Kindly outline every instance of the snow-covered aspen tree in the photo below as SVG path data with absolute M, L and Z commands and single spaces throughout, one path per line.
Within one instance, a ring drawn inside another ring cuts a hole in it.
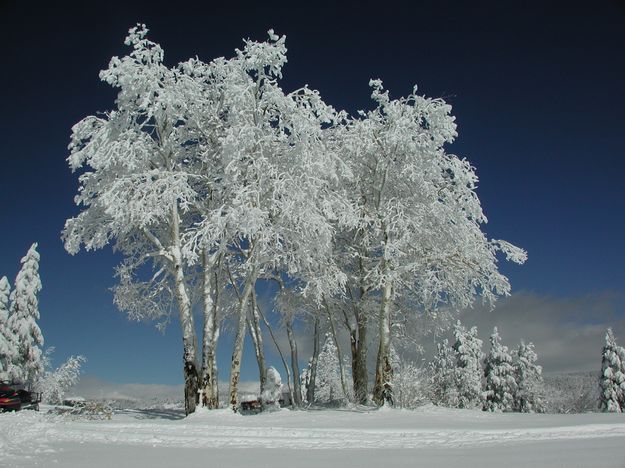
M 341 274 L 337 271 L 334 279 L 316 273 L 331 262 L 332 227 L 327 218 L 335 216 L 327 180 L 336 170 L 338 159 L 326 148 L 322 130 L 334 120 L 334 111 L 323 103 L 316 92 L 304 87 L 286 95 L 277 83 L 286 60 L 285 37 L 279 37 L 271 31 L 267 42 L 246 41 L 244 47 L 231 59 L 219 59 L 208 64 L 203 76 L 212 88 L 220 90 L 218 145 L 211 154 L 220 159 L 219 190 L 220 204 L 206 207 L 201 220 L 187 236 L 190 250 L 199 245 L 209 245 L 217 239 L 221 250 L 226 253 L 231 285 L 237 290 L 238 304 L 236 331 L 230 373 L 229 405 L 236 411 L 238 407 L 238 386 L 248 307 L 257 280 L 274 276 L 276 271 L 297 280 L 302 294 L 319 294 L 322 289 L 331 293 L 341 288 Z
M 469 331 L 464 327 L 459 320 L 454 327 L 454 335 L 455 341 L 453 345 L 453 349 L 456 354 L 456 383 L 458 387 L 459 408 L 474 408 L 482 405 L 482 379 L 483 371 L 481 365 L 481 361 L 484 357 L 482 351 L 482 341 L 478 337 L 477 327 L 472 327 Z
M 0 381 L 13 380 L 13 378 L 18 377 L 14 375 L 15 370 L 13 363 L 17 356 L 17 340 L 12 330 L 9 326 L 9 310 L 10 284 L 5 275 L 0 280 Z
M 619 350 L 611 328 L 608 328 L 605 336 L 605 343 L 602 352 L 602 367 L 599 382 L 599 407 L 601 411 L 608 412 L 623 412 L 624 408 L 621 405 L 625 388 L 625 375 L 623 372 L 623 364 L 619 355 Z
M 113 57 L 108 68 L 100 73 L 101 79 L 118 90 L 116 109 L 103 115 L 86 117 L 73 127 L 68 160 L 71 170 L 80 172 L 78 193 L 74 200 L 82 210 L 77 216 L 66 221 L 63 236 L 66 250 L 74 255 L 83 245 L 86 250 L 100 249 L 113 241 L 115 249 L 125 255 L 117 273 L 121 286 L 116 292 L 116 301 L 119 307 L 128 311 L 131 318 L 142 318 L 169 313 L 158 307 L 143 308 L 140 301 L 157 296 L 152 303 L 157 305 L 162 294 L 175 298 L 183 340 L 183 368 L 185 383 L 185 409 L 187 414 L 194 411 L 198 394 L 198 367 L 196 361 L 196 339 L 183 255 L 181 237 L 184 232 L 184 219 L 192 210 L 198 198 L 195 175 L 189 171 L 188 162 L 194 150 L 186 104 L 197 93 L 188 80 L 180 79 L 180 70 L 170 69 L 163 64 L 163 48 L 148 39 L 145 24 L 130 29 L 126 42 L 133 51 L 123 58 Z M 136 277 L 144 264 L 152 264 L 155 274 L 143 283 Z
M 496 253 L 502 250 L 508 259 L 522 264 L 527 256 L 524 251 L 504 241 L 489 240 L 480 229 L 486 220 L 476 193 L 477 176 L 469 162 L 445 151 L 444 146 L 456 138 L 456 127 L 450 106 L 440 99 L 429 99 L 416 94 L 416 87 L 407 98 L 392 100 L 379 80 L 371 80 L 372 96 L 376 108 L 349 121 L 341 137 L 341 151 L 354 175 L 353 202 L 357 207 L 359 223 L 355 230 L 353 251 L 362 267 L 362 291 L 378 298 L 377 318 L 379 343 L 373 397 L 378 404 L 392 400 L 390 353 L 391 327 L 395 301 L 403 295 L 410 295 L 412 302 L 426 312 L 444 303 L 457 308 L 469 306 L 479 293 L 487 302 L 493 302 L 498 295 L 507 295 L 510 289 L 507 278 L 498 272 Z
M 17 342 L 17 351 L 14 356 L 13 365 L 17 368 L 15 377 L 31 388 L 44 371 L 43 354 L 41 348 L 45 341 L 37 322 L 40 317 L 37 296 L 42 287 L 39 275 L 39 263 L 40 257 L 37 251 L 37 243 L 33 243 L 25 256 L 21 259 L 22 266 L 17 275 L 14 285 L 14 289 L 10 297 L 11 304 L 8 325 Z
M 515 401 L 514 405 L 515 411 L 522 412 L 544 412 L 544 405 L 541 397 L 542 371 L 542 367 L 536 364 L 538 357 L 535 351 L 534 344 L 530 342 L 526 344 L 522 340 L 514 355 L 515 360 L 514 365 L 517 388 L 515 395 Z
M 486 379 L 484 395 L 484 411 L 512 411 L 514 408 L 514 397 L 517 387 L 512 359 L 507 347 L 501 344 L 500 337 L 496 326 L 490 338 L 490 350 L 484 361 L 484 372 Z

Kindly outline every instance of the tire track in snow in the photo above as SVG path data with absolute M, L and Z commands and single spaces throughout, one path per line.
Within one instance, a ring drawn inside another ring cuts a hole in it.
M 52 428 L 49 435 L 52 440 L 71 442 L 93 442 L 109 444 L 123 444 L 170 447 L 221 448 L 252 447 L 296 449 L 314 449 L 407 448 L 432 447 L 472 447 L 505 443 L 509 444 L 542 441 L 584 439 L 614 437 L 625 437 L 625 425 L 602 424 L 546 428 L 491 430 L 367 430 L 268 427 L 264 428 L 239 426 L 192 425 L 188 426 L 164 425 L 110 424 L 96 425 L 80 423 L 80 426 Z

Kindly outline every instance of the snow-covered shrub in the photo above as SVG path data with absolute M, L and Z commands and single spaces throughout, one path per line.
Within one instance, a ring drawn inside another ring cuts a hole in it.
M 543 382 L 540 388 L 540 393 L 543 397 L 545 412 L 550 413 L 581 413 L 597 411 L 598 409 L 597 402 L 599 398 L 599 388 L 597 384 L 597 376 L 596 372 L 589 372 L 585 373 L 567 373 L 563 374 L 547 375 L 543 377 Z
M 282 386 L 281 376 L 277 370 L 271 365 L 266 371 L 266 378 L 265 389 L 261 395 L 261 399 L 264 409 L 279 408 L 279 401 L 281 396 Z
M 76 404 L 70 407 L 57 407 L 49 411 L 54 414 L 58 414 L 72 420 L 78 420 L 82 419 L 93 420 L 111 420 L 114 410 L 108 402 L 104 401 L 85 401 Z
M 514 368 L 512 364 L 512 358 L 507 347 L 501 344 L 497 328 L 496 326 L 490 338 L 491 348 L 484 362 L 484 370 L 486 381 L 484 395 L 484 405 L 483 409 L 486 411 L 512 411 L 514 406 L 514 397 L 517 387 L 515 379 Z
M 393 374 L 391 383 L 393 390 L 393 405 L 400 408 L 415 408 L 422 405 L 428 401 L 430 392 L 430 385 L 428 371 L 412 362 L 400 357 L 395 350 L 391 346 L 391 363 L 393 367 Z

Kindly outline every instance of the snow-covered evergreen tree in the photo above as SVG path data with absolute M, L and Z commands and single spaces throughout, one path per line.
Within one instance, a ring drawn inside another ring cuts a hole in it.
M 621 364 L 619 377 L 620 383 L 619 387 L 621 388 L 620 394 L 620 398 L 619 402 L 622 412 L 625 412 L 625 348 L 621 346 L 617 346 L 617 352 Z
M 482 340 L 477 337 L 477 328 L 473 327 L 468 331 L 458 320 L 454 329 L 454 335 L 455 341 L 453 345 L 456 359 L 455 380 L 458 390 L 458 406 L 461 408 L 474 408 L 482 405 L 482 379 L 483 371 L 481 365 L 481 360 L 483 359 L 482 346 Z
M 625 384 L 625 376 L 623 370 L 623 363 L 620 355 L 624 354 L 617 345 L 611 328 L 607 329 L 605 337 L 605 343 L 602 353 L 602 367 L 599 384 L 600 393 L 599 398 L 599 406 L 602 411 L 607 412 L 623 412 L 623 408 L 622 403 L 624 398 Z
M 514 354 L 515 358 L 514 366 L 517 389 L 515 395 L 514 410 L 520 412 L 544 412 L 544 404 L 540 395 L 542 380 L 542 366 L 535 364 L 538 358 L 532 342 L 526 344 L 522 341 Z
M 344 400 L 345 396 L 343 393 L 342 388 L 337 347 L 331 334 L 326 332 L 325 340 L 319 356 L 316 380 L 315 385 L 315 401 L 321 403 L 330 403 Z
M 9 325 L 9 309 L 10 283 L 6 277 L 0 278 L 0 380 L 13 380 L 15 369 L 12 364 L 16 358 L 17 351 L 16 346 L 17 346 L 16 339 Z
M 37 251 L 37 243 L 33 243 L 25 257 L 21 259 L 22 266 L 15 280 L 15 288 L 10 296 L 11 304 L 8 325 L 18 342 L 17 352 L 13 363 L 19 370 L 16 377 L 27 385 L 32 386 L 42 374 L 44 369 L 41 346 L 44 342 L 43 336 L 37 322 L 40 317 L 37 294 L 42 288 L 38 270 L 40 257 Z
M 447 339 L 442 342 L 437 344 L 437 350 L 433 361 L 430 365 L 432 389 L 432 394 L 431 398 L 433 403 L 440 406 L 455 407 L 459 406 L 459 396 L 457 388 L 456 373 L 456 353 L 450 345 Z
M 514 404 L 514 396 L 516 392 L 516 384 L 512 359 L 507 347 L 501 344 L 500 337 L 496 326 L 490 338 L 491 347 L 489 352 L 484 361 L 484 372 L 486 379 L 484 398 L 484 410 L 489 411 L 512 411 Z

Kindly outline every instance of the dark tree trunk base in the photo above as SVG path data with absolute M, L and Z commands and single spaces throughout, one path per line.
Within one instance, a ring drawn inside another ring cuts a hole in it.
M 185 414 L 188 415 L 194 412 L 198 403 L 199 397 L 198 391 L 199 389 L 199 380 L 196 366 L 194 362 L 184 360 L 185 396 Z

